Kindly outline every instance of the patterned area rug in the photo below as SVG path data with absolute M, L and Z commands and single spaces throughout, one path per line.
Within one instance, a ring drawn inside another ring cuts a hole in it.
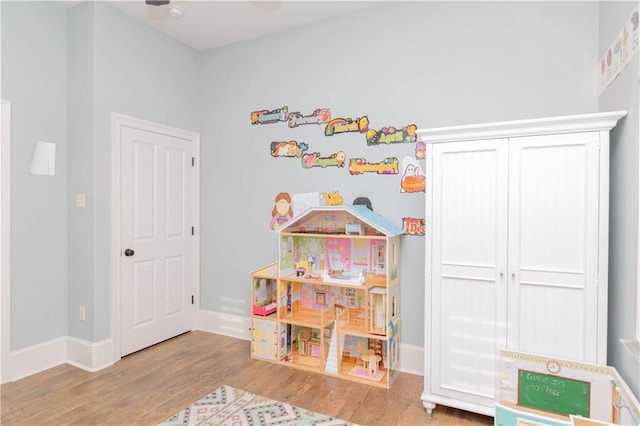
M 158 425 L 161 426 L 194 425 L 206 426 L 275 425 L 319 425 L 328 426 L 349 425 L 358 426 L 348 422 L 284 403 L 273 400 L 228 386 L 224 385 L 195 403 L 191 406 L 182 410 Z

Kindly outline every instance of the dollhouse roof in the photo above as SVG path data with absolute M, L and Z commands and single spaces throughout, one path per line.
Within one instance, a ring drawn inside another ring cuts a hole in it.
M 345 212 L 351 215 L 356 219 L 364 223 L 373 228 L 377 231 L 389 237 L 392 237 L 404 234 L 403 229 L 389 221 L 377 213 L 362 205 L 352 205 L 350 206 L 331 206 L 311 207 L 299 215 L 294 217 L 280 228 L 278 232 L 289 232 L 297 227 L 302 226 L 314 216 L 321 212 Z

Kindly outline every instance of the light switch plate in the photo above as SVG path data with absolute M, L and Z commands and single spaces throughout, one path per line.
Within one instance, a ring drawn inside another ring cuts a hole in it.
M 86 206 L 86 194 L 85 194 L 80 193 L 76 194 L 76 208 L 85 208 Z

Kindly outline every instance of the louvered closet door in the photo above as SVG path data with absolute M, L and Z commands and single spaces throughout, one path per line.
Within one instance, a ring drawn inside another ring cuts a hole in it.
M 513 138 L 510 141 L 509 229 L 508 344 L 510 349 L 590 362 L 597 362 L 597 307 L 599 176 L 599 136 L 597 132 Z
M 432 366 L 431 391 L 445 397 L 460 398 L 463 394 L 465 400 L 493 406 L 497 350 L 505 346 L 507 239 L 507 165 L 508 155 L 506 138 L 482 141 L 433 144 L 433 206 L 432 231 L 432 323 L 431 360 Z

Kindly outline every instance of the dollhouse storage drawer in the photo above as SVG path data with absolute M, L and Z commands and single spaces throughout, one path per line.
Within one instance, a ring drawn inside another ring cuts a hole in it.
M 251 299 L 252 303 L 251 316 L 251 357 L 260 359 L 274 361 L 278 361 L 279 345 L 279 328 L 274 314 L 277 310 L 276 297 L 278 266 L 277 262 L 251 272 Z
M 273 361 L 277 361 L 278 343 L 278 326 L 277 322 L 270 320 L 263 320 L 255 318 L 252 319 L 253 325 L 252 330 L 251 349 L 253 357 Z

